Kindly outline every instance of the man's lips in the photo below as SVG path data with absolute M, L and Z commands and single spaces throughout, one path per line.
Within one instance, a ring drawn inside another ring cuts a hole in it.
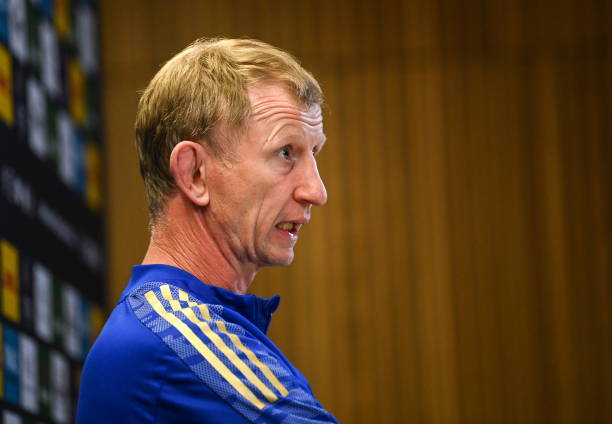
M 299 231 L 302 225 L 306 224 L 309 221 L 306 219 L 298 219 L 300 220 L 288 221 L 283 221 L 276 224 L 275 227 L 281 230 L 286 231 L 292 234 L 297 234 Z

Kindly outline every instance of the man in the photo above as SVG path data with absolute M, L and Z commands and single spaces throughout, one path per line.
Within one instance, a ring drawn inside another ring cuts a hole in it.
M 198 40 L 166 63 L 152 80 L 140 99 L 136 123 L 137 147 L 151 218 L 151 240 L 142 265 L 135 266 L 128 286 L 88 356 L 83 371 L 77 415 L 77 423 L 328 423 L 337 421 L 317 402 L 306 380 L 265 335 L 271 316 L 279 304 L 279 298 L 264 299 L 245 294 L 261 266 L 291 264 L 300 228 L 309 221 L 312 207 L 325 204 L 327 195 L 317 169 L 316 156 L 325 141 L 321 112 L 322 93 L 315 79 L 288 54 L 257 40 Z

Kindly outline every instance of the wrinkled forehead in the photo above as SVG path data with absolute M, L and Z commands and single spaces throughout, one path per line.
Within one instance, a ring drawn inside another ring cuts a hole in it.
M 296 119 L 303 122 L 312 127 L 322 127 L 323 119 L 320 105 L 316 104 L 309 107 L 301 103 L 290 91 L 284 84 L 275 82 L 264 82 L 252 86 L 247 89 L 248 96 L 251 104 L 251 119 L 255 121 L 265 121 L 271 118 L 280 119 Z

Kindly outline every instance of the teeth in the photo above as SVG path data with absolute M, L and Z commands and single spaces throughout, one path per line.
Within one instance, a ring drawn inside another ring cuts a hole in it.
M 278 228 L 286 231 L 290 231 L 293 229 L 294 225 L 293 223 L 287 222 L 282 222 L 284 223 L 279 223 L 277 226 Z

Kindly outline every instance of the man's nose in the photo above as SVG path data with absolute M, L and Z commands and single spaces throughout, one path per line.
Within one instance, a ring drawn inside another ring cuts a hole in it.
M 318 171 L 317 165 L 313 157 L 313 161 L 304 167 L 300 180 L 294 194 L 295 196 L 295 200 L 301 203 L 311 204 L 317 206 L 324 205 L 327 201 L 327 191 Z

